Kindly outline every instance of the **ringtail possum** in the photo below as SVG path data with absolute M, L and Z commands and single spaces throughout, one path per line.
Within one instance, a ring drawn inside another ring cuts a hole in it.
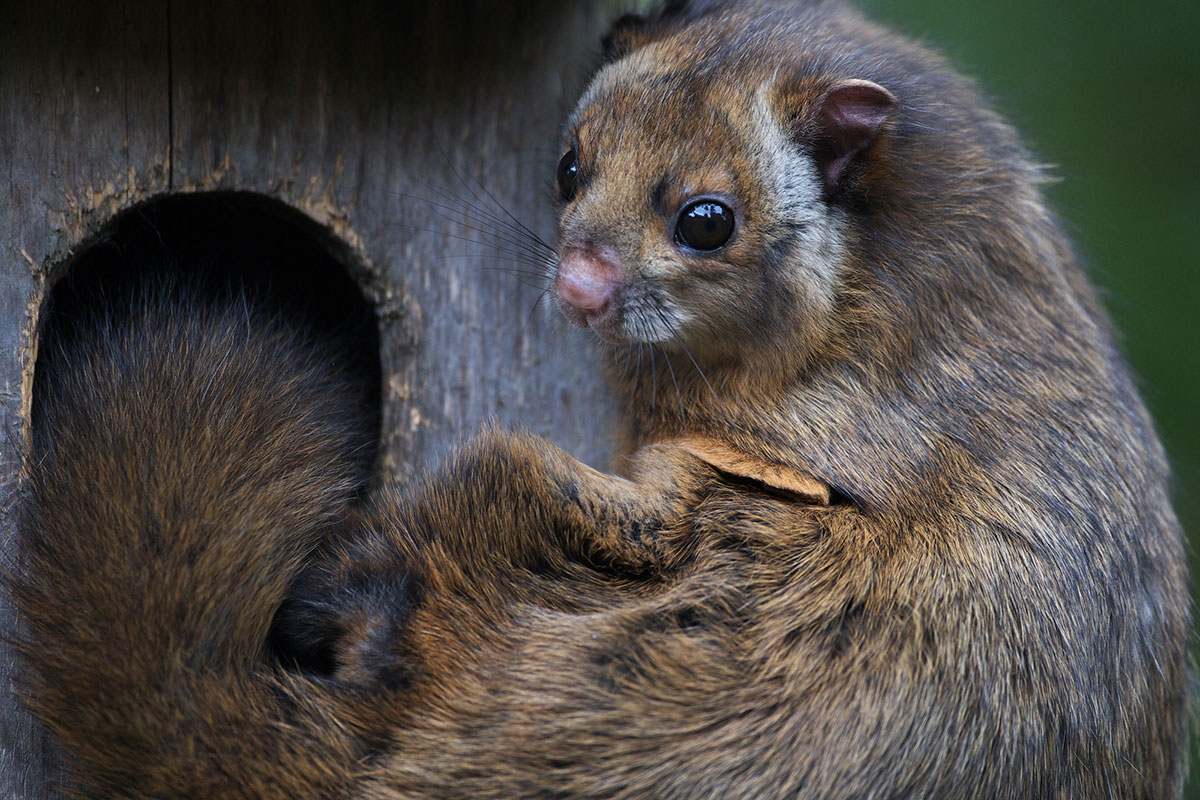
M 64 743 L 87 790 L 102 797 L 625 798 L 1005 798 L 1172 797 L 1181 793 L 1188 708 L 1190 614 L 1186 563 L 1163 453 L 1091 284 L 1039 191 L 1044 178 L 1010 127 L 943 60 L 836 2 L 681 2 L 619 20 L 604 43 L 605 59 L 568 122 L 555 182 L 561 223 L 551 289 L 564 315 L 599 337 L 628 419 L 621 475 L 594 471 L 535 436 L 489 429 L 417 483 L 363 486 L 364 427 L 351 399 L 355 376 L 320 342 L 233 292 L 201 302 L 189 284 L 146 290 L 138 302 L 79 321 L 39 357 L 31 447 L 20 515 L 23 570 L 13 590 L 28 629 L 22 645 L 32 706 Z

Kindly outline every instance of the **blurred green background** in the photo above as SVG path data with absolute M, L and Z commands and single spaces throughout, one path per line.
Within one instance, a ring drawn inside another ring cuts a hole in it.
M 980 84 L 1059 181 L 1046 189 L 1100 286 L 1171 457 L 1176 477 L 1176 507 L 1191 542 L 1193 570 L 1200 568 L 1200 422 L 1195 418 L 1200 384 L 1200 202 L 1200 5 L 1173 1 L 1137 5 L 1126 2 L 1067 0 L 1054 3 L 1031 0 L 858 0 L 859 6 L 890 26 L 929 43 Z M 1200 744 L 1194 734 L 1187 798 L 1200 798 Z

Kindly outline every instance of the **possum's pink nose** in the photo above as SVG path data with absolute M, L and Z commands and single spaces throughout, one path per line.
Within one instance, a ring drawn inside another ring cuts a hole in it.
M 619 258 L 612 248 L 602 246 L 566 247 L 559 262 L 555 285 L 558 296 L 567 305 L 588 318 L 603 315 L 608 309 L 621 283 L 622 273 Z

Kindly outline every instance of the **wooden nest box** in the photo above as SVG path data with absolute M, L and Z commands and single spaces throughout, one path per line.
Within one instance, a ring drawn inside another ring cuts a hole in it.
M 281 280 L 308 282 L 316 269 L 343 270 L 342 282 L 357 287 L 377 320 L 382 413 L 379 470 L 403 479 L 437 460 L 451 443 L 489 418 L 534 429 L 593 465 L 606 463 L 612 411 L 596 357 L 584 338 L 569 338 L 539 305 L 543 288 L 525 274 L 542 268 L 530 243 L 507 226 L 520 223 L 548 240 L 553 228 L 550 199 L 561 124 L 598 51 L 599 36 L 619 9 L 613 2 L 356 2 L 79 2 L 47 0 L 10 7 L 0 22 L 0 175 L 6 176 L 0 207 L 0 291 L 4 504 L 11 507 L 28 419 L 39 315 L 54 284 L 96 248 L 118 248 L 130 220 L 163 231 L 186 231 L 197 242 L 260 251 Z M 0 642 L 0 797 L 37 799 L 59 796 L 61 775 L 56 749 L 16 700 L 18 674 L 9 646 Z M 7 518 L 0 529 L 6 565 L 19 564 Z M 11 635 L 16 622 L 6 601 L 0 598 L 0 634 Z

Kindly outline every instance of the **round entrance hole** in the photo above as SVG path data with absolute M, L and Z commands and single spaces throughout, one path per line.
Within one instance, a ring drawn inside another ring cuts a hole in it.
M 50 291 L 40 317 L 38 358 L 33 389 L 33 425 L 38 426 L 38 377 L 69 349 L 60 346 L 71 338 L 77 320 L 117 315 L 133 307 L 144 292 L 161 291 L 164 285 L 187 285 L 188 291 L 218 303 L 253 298 L 246 312 L 274 315 L 340 358 L 361 389 L 365 423 L 374 434 L 369 452 L 360 453 L 365 472 L 374 465 L 380 430 L 381 374 L 377 316 L 352 275 L 366 273 L 353 260 L 348 249 L 310 218 L 278 201 L 252 193 L 218 192 L 166 196 L 124 211 L 77 250 Z

